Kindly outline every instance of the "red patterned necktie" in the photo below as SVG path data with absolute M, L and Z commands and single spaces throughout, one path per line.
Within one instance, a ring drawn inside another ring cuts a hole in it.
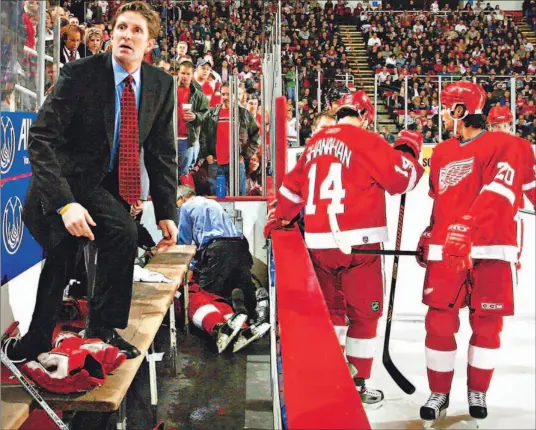
M 124 81 L 125 85 L 122 93 L 121 102 L 120 135 L 119 162 L 119 192 L 122 198 L 131 205 L 136 203 L 141 195 L 140 170 L 139 134 L 138 123 L 138 119 L 135 94 L 131 84 L 133 80 L 132 76 L 128 75 Z

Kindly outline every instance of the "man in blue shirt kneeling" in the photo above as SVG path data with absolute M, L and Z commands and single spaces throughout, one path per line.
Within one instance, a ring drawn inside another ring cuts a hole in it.
M 219 203 L 213 200 L 195 195 L 195 191 L 191 187 L 184 185 L 178 186 L 177 205 L 180 209 L 179 213 L 178 244 L 188 245 L 194 243 L 198 249 L 197 257 L 196 255 L 199 287 L 210 293 L 215 294 L 231 302 L 235 312 L 247 313 L 249 317 L 255 319 L 265 317 L 257 314 L 256 307 L 255 287 L 252 280 L 251 269 L 253 262 L 247 239 L 237 230 L 230 217 Z

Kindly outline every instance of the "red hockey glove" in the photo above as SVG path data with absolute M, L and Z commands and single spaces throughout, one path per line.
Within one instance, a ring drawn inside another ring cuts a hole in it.
M 417 262 L 421 267 L 426 268 L 428 259 L 429 247 L 429 243 L 431 235 L 431 227 L 427 227 L 421 235 L 417 248 L 417 254 L 416 258 Z
M 102 340 L 97 338 L 85 339 L 81 337 L 77 334 L 72 332 L 61 332 L 56 338 L 54 345 L 57 347 L 61 347 L 74 350 L 79 349 L 88 351 L 91 355 L 101 363 L 106 374 L 109 374 L 119 367 L 126 359 L 126 355 L 119 350 L 119 348 L 103 342 Z
M 399 134 L 394 144 L 393 148 L 397 149 L 404 145 L 408 146 L 413 153 L 415 159 L 419 159 L 423 143 L 423 136 L 420 132 L 416 131 L 406 130 L 402 130 Z
M 456 224 L 449 226 L 448 231 L 443 250 L 443 255 L 444 261 L 447 261 L 451 268 L 461 271 L 470 269 L 473 267 L 471 255 L 472 243 L 472 239 L 471 237 L 474 224 L 474 220 L 472 216 L 466 215 Z
M 281 228 L 286 226 L 291 222 L 276 217 L 275 213 L 271 212 L 273 213 L 270 213 L 267 221 L 264 228 L 264 236 L 267 240 L 268 239 L 272 231 L 275 229 Z
M 88 391 L 104 384 L 106 377 L 101 363 L 96 359 L 86 350 L 73 350 L 61 347 L 55 348 L 49 352 L 40 354 L 37 358 L 37 361 L 31 361 L 27 363 L 22 367 L 22 371 L 40 386 L 46 390 L 54 393 L 65 394 Z

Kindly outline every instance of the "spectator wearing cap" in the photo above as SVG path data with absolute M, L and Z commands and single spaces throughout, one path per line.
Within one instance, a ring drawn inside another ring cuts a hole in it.
M 208 101 L 200 89 L 198 89 L 193 83 L 194 64 L 189 61 L 183 61 L 179 66 L 178 76 L 177 99 L 177 113 L 178 117 L 177 128 L 178 144 L 179 166 L 179 176 L 186 175 L 194 166 L 198 159 L 200 147 L 199 142 L 200 127 L 204 116 L 208 110 Z
M 229 170 L 231 143 L 230 138 L 230 91 L 228 83 L 223 83 L 221 89 L 222 104 L 210 109 L 204 117 L 201 125 L 200 144 L 200 157 L 207 161 L 209 179 L 215 184 L 216 176 L 222 173 L 226 178 L 226 183 L 229 184 Z M 238 106 L 240 156 L 239 175 L 239 195 L 246 195 L 246 174 L 245 163 L 249 163 L 249 159 L 258 152 L 259 144 L 259 129 L 255 119 L 246 109 Z M 237 103 L 237 99 L 232 102 Z
M 203 93 L 207 98 L 210 102 L 215 92 L 215 86 L 210 82 L 209 77 L 212 69 L 211 64 L 207 59 L 203 58 L 199 58 L 197 62 L 196 71 L 195 69 L 194 79 L 200 87 Z

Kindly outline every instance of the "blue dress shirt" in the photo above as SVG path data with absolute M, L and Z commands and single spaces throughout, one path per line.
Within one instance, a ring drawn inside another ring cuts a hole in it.
M 179 210 L 178 244 L 187 245 L 194 243 L 199 249 L 203 249 L 211 240 L 219 238 L 227 238 L 234 237 L 241 238 L 244 236 L 238 232 L 230 217 L 218 202 L 198 196 L 195 196 L 186 201 Z
M 114 139 L 112 151 L 110 159 L 109 169 L 110 173 L 116 165 L 119 151 L 120 133 L 121 101 L 122 93 L 125 85 L 124 80 L 130 74 L 112 57 L 112 62 L 114 74 L 115 90 L 115 112 Z M 133 82 L 132 84 L 134 89 L 136 100 L 137 109 L 139 113 L 139 108 L 141 89 L 141 67 L 131 74 L 133 78 Z

